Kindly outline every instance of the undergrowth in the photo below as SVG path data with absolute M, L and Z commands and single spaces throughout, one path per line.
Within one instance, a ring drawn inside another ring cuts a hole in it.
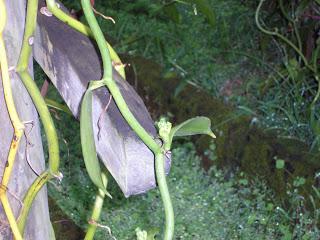
M 282 62 L 274 48 L 267 56 L 259 50 L 263 39 L 254 25 L 254 15 L 255 3 L 250 6 L 234 0 L 222 1 L 218 0 L 210 1 L 216 13 L 216 26 L 209 25 L 201 14 L 195 15 L 193 9 L 188 6 L 180 5 L 179 9 L 183 18 L 179 24 L 169 20 L 163 13 L 152 15 L 145 9 L 134 8 L 135 2 L 113 0 L 105 2 L 97 1 L 96 7 L 99 11 L 111 16 L 117 21 L 115 25 L 100 18 L 99 22 L 107 35 L 112 38 L 117 52 L 153 58 L 164 66 L 164 76 L 177 73 L 181 79 L 181 85 L 189 83 L 201 88 L 236 105 L 245 106 L 241 108 L 254 115 L 263 126 L 269 129 L 279 128 L 279 133 L 285 136 L 294 136 L 306 141 L 312 142 L 313 134 L 304 112 L 304 101 L 299 94 L 303 89 L 311 86 L 295 85 L 288 81 L 277 78 L 280 70 L 276 65 Z M 173 163 L 169 179 L 169 183 L 176 215 L 176 239 L 317 239 L 320 234 L 317 224 L 320 216 L 319 209 L 306 210 L 304 200 L 295 189 L 288 191 L 290 209 L 284 210 L 273 199 L 273 194 L 260 180 L 250 181 L 243 177 L 237 178 L 233 176 L 226 178 L 225 173 L 213 168 L 207 174 L 200 166 L 200 159 L 196 155 L 192 143 L 177 146 L 173 153 Z M 95 190 L 85 173 L 79 141 L 79 129 L 75 123 L 73 128 L 67 127 L 63 124 L 65 116 L 58 113 L 56 122 L 60 129 L 59 134 L 66 141 L 60 142 L 63 153 L 63 169 L 64 179 L 61 186 L 49 185 L 49 193 L 68 216 L 83 228 L 86 226 L 95 194 Z M 113 196 L 112 200 L 107 200 L 103 210 L 101 222 L 107 228 L 100 228 L 96 239 L 111 239 L 108 228 L 117 239 L 135 239 L 135 229 L 161 228 L 163 222 L 159 197 L 156 189 L 145 194 L 125 199 L 113 180 L 110 191 Z M 69 6 L 78 9 L 77 2 L 68 2 Z M 265 86 L 267 91 L 263 92 Z M 271 46 L 276 47 L 277 43 Z
M 275 201 L 272 192 L 260 179 L 248 180 L 244 174 L 236 172 L 231 175 L 212 167 L 207 173 L 200 165 L 201 159 L 195 154 L 195 148 L 192 143 L 177 144 L 173 152 L 173 161 L 170 175 L 168 179 L 176 216 L 176 239 L 280 239 L 284 240 L 293 239 L 317 240 L 320 233 L 317 225 L 320 219 L 320 209 L 315 207 L 312 211 L 306 209 L 305 199 L 299 195 L 295 188 L 287 192 L 290 209 L 285 210 Z M 60 139 L 64 140 L 60 142 L 62 161 L 62 166 L 61 170 L 64 176 L 61 185 L 49 184 L 48 188 L 50 197 L 54 199 L 63 212 L 78 225 L 84 229 L 90 216 L 92 204 L 95 198 L 96 190 L 85 172 L 85 167 L 82 158 L 80 146 L 79 124 L 70 115 L 53 111 Z M 157 188 L 145 194 L 125 198 L 115 183 L 111 178 L 109 189 L 114 199 L 106 199 L 99 224 L 103 227 L 98 228 L 96 239 L 135 239 L 135 230 L 138 228 L 146 230 L 159 230 L 163 224 L 163 218 L 159 196 Z M 208 157 L 214 161 L 216 158 L 214 144 L 207 153 Z M 56 91 L 50 88 L 48 97 L 61 101 Z M 43 79 L 43 75 L 36 71 L 37 79 Z M 67 124 L 73 120 L 72 126 Z M 111 236 L 108 229 L 111 229 Z
M 320 215 L 320 210 L 316 208 L 310 211 L 305 208 L 305 200 L 294 190 L 288 191 L 290 204 L 290 209 L 285 210 L 273 200 L 273 194 L 260 179 L 249 180 L 241 173 L 227 176 L 225 172 L 212 168 L 206 173 L 200 165 L 200 159 L 196 154 L 192 143 L 177 144 L 173 152 L 173 161 L 169 181 L 176 218 L 176 239 L 304 239 L 317 240 L 320 233 L 317 226 Z M 90 213 L 96 190 L 85 172 L 79 142 L 79 124 L 68 114 L 55 113 L 55 120 L 61 140 L 62 162 L 62 172 L 64 176 L 61 185 L 49 184 L 48 188 L 50 197 L 54 199 L 63 212 L 78 225 L 85 229 Z M 114 199 L 106 199 L 99 224 L 104 227 L 99 228 L 95 239 L 135 239 L 135 230 L 138 228 L 146 230 L 159 230 L 163 224 L 163 218 L 159 196 L 157 188 L 145 194 L 125 198 L 115 183 L 111 178 L 109 189 Z M 216 157 L 213 146 L 207 155 L 214 161 Z M 47 94 L 51 98 L 59 99 L 57 92 L 52 90 Z M 72 125 L 66 127 L 66 122 L 75 121 Z M 111 236 L 108 229 L 111 229 Z
M 177 146 L 173 151 L 173 163 L 169 180 L 176 217 L 176 239 L 317 239 L 320 233 L 317 224 L 319 217 L 319 209 L 311 213 L 305 209 L 301 197 L 297 194 L 291 197 L 291 211 L 285 211 L 272 201 L 273 195 L 266 185 L 258 180 L 249 182 L 244 176 L 237 179 L 233 176 L 226 180 L 224 173 L 213 168 L 207 173 L 200 167 L 200 159 L 196 154 L 193 144 L 189 143 Z M 135 229 L 139 228 L 147 230 L 161 228 L 163 221 L 161 210 L 161 202 L 156 189 L 152 190 L 145 194 L 125 199 L 113 180 L 109 185 L 113 199 L 107 199 L 102 212 L 100 224 L 106 228 L 100 228 L 95 239 L 112 239 L 107 229 L 111 229 L 112 235 L 118 239 L 135 239 Z M 84 172 L 84 167 L 76 148 L 70 147 L 70 154 L 65 154 L 63 159 L 65 164 L 62 170 L 64 178 L 61 186 L 49 185 L 49 192 L 63 211 L 77 224 L 85 229 L 90 212 L 92 202 L 95 195 L 95 189 Z M 78 140 L 77 134 L 70 135 L 63 130 L 66 139 L 71 145 Z
M 163 73 L 165 77 L 175 75 L 180 77 L 181 83 L 178 87 L 176 93 L 187 84 L 191 84 L 208 92 L 236 106 L 240 106 L 235 116 L 243 113 L 252 115 L 263 128 L 277 132 L 280 136 L 299 139 L 308 143 L 313 150 L 317 150 L 320 140 L 310 121 L 310 113 L 308 107 L 311 101 L 304 96 L 317 89 L 316 82 L 311 83 L 309 74 L 296 68 L 292 64 L 295 57 L 291 50 L 286 47 L 278 39 L 265 35 L 258 30 L 254 22 L 255 10 L 259 2 L 253 1 L 219 0 L 209 1 L 216 20 L 214 25 L 208 23 L 204 15 L 197 11 L 192 4 L 176 4 L 181 16 L 180 22 L 173 21 L 164 10 L 153 11 L 158 7 L 168 2 L 159 0 L 152 3 L 142 0 L 131 2 L 119 0 L 112 1 L 96 1 L 96 9 L 115 19 L 116 25 L 99 17 L 99 23 L 106 34 L 118 52 L 150 58 L 163 65 L 164 69 Z M 290 38 L 294 34 L 288 31 L 290 27 L 276 7 L 276 1 L 268 0 L 262 17 L 270 27 L 277 27 Z M 300 19 L 301 35 L 305 34 L 306 28 L 313 27 L 308 18 L 305 23 Z M 69 8 L 79 9 L 77 2 L 66 2 Z M 309 1 L 302 1 L 301 5 L 306 5 Z
M 253 67 L 261 64 L 261 57 L 257 55 L 257 42 L 253 36 L 258 32 L 252 20 L 254 16 L 254 11 L 241 2 L 232 0 L 224 1 L 209 1 L 216 15 L 216 23 L 213 27 L 207 23 L 204 17 L 199 11 L 196 15 L 192 5 L 176 4 L 182 18 L 179 24 L 173 21 L 162 11 L 155 14 L 133 2 L 115 0 L 106 2 L 102 1 L 96 1 L 96 8 L 107 15 L 113 17 L 116 23 L 99 18 L 99 24 L 109 38 L 113 39 L 114 45 L 118 52 L 142 56 L 153 59 L 164 66 L 164 74 L 177 73 L 183 82 L 189 82 L 207 90 L 213 94 L 218 95 L 226 79 L 232 79 L 241 78 L 252 74 Z M 77 3 L 66 3 L 71 8 L 78 9 Z M 161 1 L 154 1 L 161 5 Z M 151 5 L 146 2 L 146 6 Z

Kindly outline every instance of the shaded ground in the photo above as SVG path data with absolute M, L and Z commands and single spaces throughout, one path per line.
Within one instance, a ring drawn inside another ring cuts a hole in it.
M 128 81 L 135 87 L 139 94 L 144 100 L 154 120 L 158 119 L 162 115 L 170 116 L 170 120 L 175 123 L 179 123 L 191 117 L 201 115 L 209 117 L 212 121 L 213 128 L 217 138 L 215 141 L 216 147 L 217 159 L 215 163 L 220 167 L 232 170 L 238 167 L 247 174 L 253 176 L 262 176 L 276 192 L 279 198 L 283 200 L 285 196 L 286 183 L 292 183 L 296 177 L 302 177 L 306 178 L 306 183 L 301 189 L 302 193 L 307 194 L 312 184 L 317 185 L 317 180 L 314 175 L 320 168 L 319 158 L 320 154 L 309 153 L 308 146 L 303 142 L 296 139 L 286 139 L 277 137 L 277 132 L 266 132 L 259 127 L 259 120 L 253 115 L 241 113 L 236 109 L 211 96 L 206 92 L 189 84 L 184 86 L 175 98 L 174 93 L 181 87 L 181 83 L 177 77 L 173 76 L 166 78 L 162 76 L 162 70 L 161 66 L 149 60 L 139 57 L 132 57 L 124 56 L 124 61 L 130 64 L 131 66 L 128 72 Z M 203 165 L 207 170 L 212 163 L 203 153 L 209 148 L 210 140 L 207 136 L 197 137 L 192 139 L 196 144 L 198 152 L 202 157 Z M 285 160 L 285 169 L 275 169 L 275 158 Z

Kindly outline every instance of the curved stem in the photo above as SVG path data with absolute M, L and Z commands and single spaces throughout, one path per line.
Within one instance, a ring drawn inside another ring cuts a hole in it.
M 146 131 L 140 124 L 136 119 L 134 115 L 131 112 L 122 96 L 122 95 L 118 87 L 114 81 L 113 80 L 111 81 L 107 81 L 106 84 L 112 95 L 112 96 L 116 103 L 121 113 L 129 125 L 142 140 L 152 151 L 155 154 L 162 152 L 160 147 L 155 141 L 152 136 L 148 133 Z
M 60 176 L 59 169 L 60 158 L 59 155 L 59 147 L 57 133 L 54 124 L 47 106 L 37 86 L 28 71 L 28 64 L 32 50 L 31 46 L 33 41 L 33 36 L 36 26 L 36 22 L 38 6 L 38 0 L 28 0 L 25 30 L 21 51 L 16 70 L 20 77 L 29 94 L 30 95 L 42 121 L 47 139 L 49 156 L 49 171 L 46 171 L 38 177 L 35 180 L 28 190 L 23 201 L 23 205 L 18 222 L 18 227 L 23 234 L 26 221 L 33 202 L 37 194 L 46 183 L 52 178 Z
M 297 41 L 298 46 L 298 50 L 299 49 L 301 53 L 302 51 L 302 44 L 300 35 L 297 27 L 296 20 L 291 18 L 286 12 L 283 2 L 283 0 L 279 0 L 279 4 L 280 10 L 284 16 L 293 26 L 295 36 Z M 301 60 L 301 55 L 300 58 Z
M 103 33 L 100 28 L 92 10 L 90 1 L 85 0 L 81 0 L 81 2 L 84 14 L 91 29 L 95 40 L 96 40 L 101 56 L 103 64 L 103 79 L 112 79 L 112 64 L 109 50 L 108 50 L 107 46 Z
M 47 137 L 49 157 L 49 166 L 50 172 L 54 175 L 59 175 L 59 166 L 60 162 L 59 151 L 59 147 L 57 134 L 51 115 L 45 102 L 40 93 L 40 91 L 28 72 L 24 71 L 18 71 L 21 79 L 29 93 L 38 112 L 41 120 L 43 124 L 44 130 Z
M 167 184 L 166 179 L 164 164 L 164 154 L 160 153 L 156 154 L 156 158 L 155 162 L 156 172 L 157 181 L 162 199 L 165 211 L 165 227 L 164 240 L 169 240 L 173 239 L 174 231 L 174 213 L 172 203 L 170 197 L 170 195 Z
M 89 226 L 85 236 L 85 240 L 90 240 L 94 239 L 94 236 L 97 228 L 97 224 L 96 224 L 99 220 L 103 204 L 105 196 L 105 193 L 101 190 L 99 189 L 97 194 L 96 197 L 92 213 L 89 223 Z M 101 175 L 103 183 L 104 183 L 105 189 L 107 188 L 107 175 L 104 173 L 101 174 Z
M 89 25 L 97 42 L 102 57 L 103 67 L 103 81 L 110 91 L 119 109 L 123 116 L 130 126 L 148 147 L 152 150 L 155 155 L 156 161 L 155 159 L 156 175 L 161 195 L 165 210 L 166 221 L 164 239 L 169 240 L 173 239 L 174 227 L 174 216 L 173 209 L 167 185 L 166 181 L 164 163 L 164 154 L 162 149 L 155 141 L 145 130 L 139 123 L 129 109 L 116 83 L 112 78 L 112 69 L 109 51 L 105 46 L 105 42 L 103 34 L 99 26 L 91 8 L 90 1 L 88 0 L 81 0 L 82 7 L 86 18 Z
M 115 82 L 112 78 L 112 66 L 109 51 L 106 45 L 105 41 L 104 36 L 100 28 L 92 10 L 91 5 L 89 0 L 81 0 L 81 2 L 85 16 L 90 27 L 96 40 L 101 54 L 103 65 L 103 81 L 110 91 L 119 109 L 123 116 L 130 126 L 137 134 L 142 140 L 155 154 L 160 152 L 162 150 L 150 134 L 144 129 L 136 119 L 129 109 L 118 87 Z
M 258 28 L 260 30 L 264 33 L 268 35 L 271 35 L 275 36 L 279 38 L 291 47 L 301 58 L 304 64 L 307 68 L 313 72 L 314 72 L 314 69 L 309 65 L 307 60 L 302 52 L 298 47 L 287 38 L 281 34 L 279 33 L 277 29 L 273 31 L 268 30 L 262 27 L 262 26 L 259 21 L 259 16 L 262 5 L 265 0 L 260 0 L 259 4 L 256 10 L 255 17 L 255 21 Z
M 38 176 L 28 190 L 23 200 L 23 207 L 20 213 L 18 220 L 18 225 L 20 232 L 24 232 L 26 221 L 33 202 L 38 193 L 41 189 L 53 176 L 47 171 L 46 171 L 39 176 Z
M 59 155 L 59 148 L 58 139 L 54 124 L 47 106 L 39 90 L 28 71 L 28 65 L 32 49 L 29 40 L 33 38 L 34 30 L 35 32 L 37 14 L 38 4 L 38 0 L 28 0 L 27 11 L 26 24 L 22 47 L 18 63 L 16 69 L 21 79 L 32 99 L 38 112 L 44 127 L 45 132 L 47 137 L 48 144 L 49 158 L 49 169 L 53 175 L 58 175 L 60 158 Z
M 79 21 L 73 18 L 60 9 L 55 1 L 56 0 L 46 0 L 47 7 L 52 14 L 60 20 L 62 21 L 74 29 L 89 37 L 94 39 L 94 36 L 90 28 L 85 25 Z M 123 78 L 126 79 L 124 67 L 119 56 L 118 55 L 109 43 L 106 40 L 106 46 L 109 50 L 111 59 L 116 63 L 120 63 L 118 68 L 116 69 Z M 90 7 L 91 9 L 91 4 Z

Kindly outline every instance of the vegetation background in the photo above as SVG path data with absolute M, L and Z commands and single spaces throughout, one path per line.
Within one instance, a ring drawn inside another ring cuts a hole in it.
M 252 123 L 266 132 L 271 131 L 284 139 L 297 139 L 307 145 L 310 153 L 318 155 L 320 144 L 320 123 L 319 102 L 317 98 L 319 81 L 318 74 L 318 37 L 320 13 L 319 1 L 280 1 L 272 0 L 264 1 L 259 17 L 261 25 L 270 31 L 275 29 L 301 51 L 302 56 L 278 36 L 261 32 L 256 25 L 255 16 L 259 2 L 230 0 L 194 1 L 190 0 L 182 1 L 147 0 L 127 1 L 118 0 L 104 1 L 95 1 L 95 8 L 100 12 L 112 17 L 116 23 L 98 17 L 100 25 L 115 49 L 125 57 L 140 56 L 146 63 L 152 61 L 161 65 L 161 79 L 179 79 L 179 83 L 172 94 L 177 98 L 183 89 L 190 85 L 207 93 L 233 109 L 233 115 L 228 114 L 220 121 L 224 124 L 242 115 L 249 115 Z M 218 160 L 215 143 L 211 142 L 205 153 L 199 156 L 192 139 L 177 142 L 173 154 L 173 162 L 169 180 L 176 216 L 176 239 L 320 239 L 319 224 L 320 212 L 319 171 L 314 173 L 312 185 L 307 195 L 302 195 L 301 190 L 306 183 L 304 175 L 297 177 L 282 190 L 286 198 L 279 202 L 278 195 L 260 176 L 249 176 L 241 170 L 241 166 L 217 168 L 214 163 Z M 79 127 L 73 118 L 64 113 L 54 112 L 61 140 L 64 179 L 61 185 L 49 185 L 49 195 L 66 215 L 65 219 L 54 221 L 58 239 L 66 239 L 66 232 L 59 228 L 61 221 L 72 221 L 84 230 L 96 191 L 85 173 L 80 144 Z M 113 181 L 110 185 L 113 199 L 106 202 L 100 223 L 106 228 L 100 228 L 96 239 L 135 239 L 135 229 L 160 230 L 163 222 L 160 199 L 156 189 L 146 194 L 125 199 Z M 79 1 L 63 1 L 82 20 Z M 275 158 L 273 169 L 286 171 L 284 161 Z M 47 97 L 63 103 L 56 91 L 51 87 Z M 36 79 L 40 84 L 45 77 L 39 68 L 36 72 Z M 211 161 L 208 168 L 203 169 L 203 156 Z M 161 112 L 174 120 L 174 112 Z M 147 70 L 151 76 L 157 70 L 151 68 Z M 190 99 L 197 98 L 196 94 L 190 93 Z M 140 66 L 132 65 L 134 72 Z

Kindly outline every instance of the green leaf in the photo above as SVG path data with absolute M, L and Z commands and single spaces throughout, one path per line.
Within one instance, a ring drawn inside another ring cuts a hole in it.
M 320 0 L 315 0 L 318 5 L 320 5 Z
M 136 236 L 137 240 L 147 240 L 147 232 L 145 230 L 141 230 L 139 227 L 135 229 L 136 233 Z
M 189 2 L 191 2 L 195 4 L 197 9 L 204 14 L 208 21 L 211 26 L 214 27 L 216 23 L 216 15 L 212 8 L 211 9 L 210 2 L 207 0 L 189 0 Z
M 285 161 L 281 159 L 276 159 L 276 168 L 279 169 L 283 169 L 285 165 Z
M 111 196 L 106 190 L 102 180 L 101 174 L 101 170 L 99 161 L 97 157 L 96 149 L 94 141 L 94 136 L 92 124 L 92 90 L 88 89 L 84 95 L 81 107 L 80 120 L 80 129 L 81 143 L 84 161 L 85 163 L 86 169 L 90 178 L 95 185 L 100 189 L 108 196 L 111 198 Z
M 72 116 L 73 115 L 71 111 L 69 109 L 67 105 L 63 104 L 61 104 L 51 99 L 45 98 L 45 103 L 50 107 L 66 113 Z
M 271 211 L 275 208 L 274 207 L 273 203 L 268 203 L 266 208 L 268 212 L 269 211 Z
M 177 8 L 175 3 L 170 3 L 172 4 L 165 5 L 163 11 L 164 9 L 165 14 L 174 22 L 178 24 L 181 22 L 181 16 Z
M 247 179 L 243 178 L 244 179 L 239 179 L 239 184 L 244 185 L 245 186 L 249 184 L 247 183 L 249 183 Z
M 256 113 L 251 109 L 245 106 L 241 106 L 243 105 L 239 106 L 238 105 L 238 109 L 242 110 L 243 113 L 249 115 L 256 115 Z
M 147 240 L 154 240 L 156 239 L 156 235 L 159 234 L 160 230 L 159 228 L 152 228 L 148 230 L 147 233 Z
M 205 117 L 196 117 L 190 119 L 171 129 L 169 139 L 170 142 L 172 142 L 173 137 L 180 136 L 190 136 L 200 134 L 206 134 L 214 138 L 216 137 L 212 131 L 211 128 L 211 122 L 209 118 Z
M 306 179 L 302 177 L 296 177 L 293 182 L 293 186 L 295 187 L 299 187 L 305 184 L 306 183 Z

